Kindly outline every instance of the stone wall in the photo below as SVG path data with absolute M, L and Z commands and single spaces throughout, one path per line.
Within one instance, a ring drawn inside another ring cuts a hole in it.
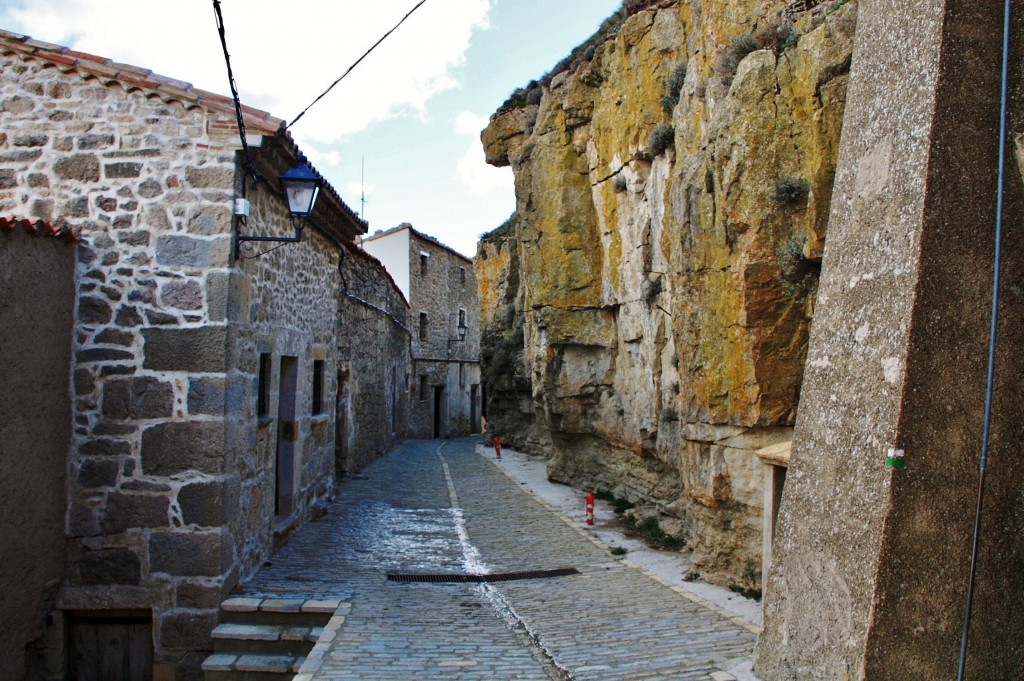
M 334 468 L 338 271 L 338 244 L 316 228 L 307 228 L 302 242 L 257 258 L 233 263 L 231 201 L 242 189 L 233 112 L 201 108 L 180 87 L 154 93 L 150 80 L 117 79 L 4 50 L 0 88 L 0 213 L 43 219 L 73 228 L 81 236 L 75 280 L 77 293 L 72 365 L 73 425 L 66 522 L 69 568 L 57 605 L 66 610 L 138 610 L 152 612 L 156 666 L 165 677 L 196 679 L 223 592 L 255 571 L 272 551 L 275 533 L 307 519 L 316 500 L 330 494 Z M 275 479 L 277 384 L 281 356 L 295 357 L 298 376 L 293 475 L 283 496 Z M 245 233 L 290 235 L 292 230 L 282 198 L 250 183 L 248 194 L 254 208 Z M 261 173 L 274 178 L 295 152 L 288 141 L 267 137 L 259 150 Z M 272 355 L 269 418 L 256 419 L 259 353 Z M 312 415 L 311 380 L 315 360 L 325 362 L 324 414 Z
M 478 291 L 473 262 L 433 240 L 412 231 L 409 253 L 411 323 L 413 342 L 412 392 L 410 414 L 410 436 L 430 439 L 435 436 L 435 389 L 441 387 L 443 391 L 440 437 L 463 436 L 479 430 L 479 392 L 480 376 L 479 361 L 480 333 Z M 458 327 L 460 310 L 464 311 L 467 328 L 465 340 L 459 342 Z M 476 424 L 471 423 L 473 386 L 477 386 Z M 419 326 L 422 312 L 426 314 L 427 323 L 425 339 L 421 340 Z M 421 269 L 422 253 L 427 253 L 426 272 Z
M 409 415 L 409 372 L 411 357 L 408 304 L 383 267 L 376 259 L 354 246 L 347 248 L 343 265 L 343 286 L 339 297 L 338 368 L 339 382 L 337 417 L 338 441 L 337 472 L 339 476 L 352 474 L 390 450 L 394 443 L 407 436 Z
M 484 318 L 502 320 L 491 340 L 501 345 L 484 352 L 509 362 L 489 386 L 489 418 L 514 445 L 550 454 L 549 476 L 577 486 L 606 490 L 675 518 L 678 531 L 693 549 L 695 565 L 706 579 L 755 587 L 761 552 L 761 469 L 753 451 L 791 436 L 816 292 L 858 3 L 835 0 L 793 16 L 792 34 L 778 20 L 787 2 L 666 2 L 610 20 L 605 31 L 547 76 L 516 93 L 493 117 L 482 138 L 489 161 L 515 171 L 518 212 L 511 224 L 483 243 L 482 279 L 508 282 L 505 295 L 484 301 Z M 674 96 L 665 83 L 673 77 L 683 82 Z M 666 144 L 655 149 L 656 130 Z
M 52 613 L 65 562 L 63 522 L 65 502 L 66 463 L 71 437 L 71 418 L 69 372 L 74 303 L 75 244 L 43 234 L 29 235 L 18 225 L 10 224 L 11 232 L 0 226 L 0 328 L 4 340 L 0 344 L 0 392 L 4 397 L 3 414 L 0 418 L 0 556 L 0 584 L 7 585 L 0 601 L 0 677 L 14 681 L 42 678 L 48 672 L 44 650 L 51 631 L 46 618 Z M 62 635 L 58 622 L 54 622 L 56 637 Z

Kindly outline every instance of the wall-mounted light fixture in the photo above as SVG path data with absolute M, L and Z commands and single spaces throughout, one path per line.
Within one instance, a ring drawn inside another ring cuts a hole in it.
M 464 342 L 466 338 L 468 327 L 463 313 L 460 313 L 459 320 L 456 329 L 458 338 L 451 338 L 447 340 L 449 352 L 451 352 L 451 345 L 455 342 Z
M 313 172 L 309 165 L 303 162 L 289 170 L 278 178 L 288 204 L 289 213 L 295 233 L 292 237 L 248 236 L 241 235 L 236 227 L 234 234 L 234 254 L 236 259 L 240 257 L 241 242 L 260 242 L 293 243 L 301 241 L 302 232 L 312 211 L 323 184 L 321 179 Z M 248 216 L 248 202 L 241 209 L 236 201 L 235 216 Z

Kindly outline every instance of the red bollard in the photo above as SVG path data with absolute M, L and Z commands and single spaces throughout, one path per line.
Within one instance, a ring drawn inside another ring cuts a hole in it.
M 493 437 L 493 444 L 495 451 L 497 460 L 501 458 L 501 449 L 500 442 L 498 436 Z
M 588 493 L 585 498 L 585 507 L 586 525 L 594 525 L 594 507 L 595 497 L 593 493 Z

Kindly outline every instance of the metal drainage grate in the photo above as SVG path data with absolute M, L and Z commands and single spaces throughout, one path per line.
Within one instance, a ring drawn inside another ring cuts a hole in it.
M 447 583 L 485 583 L 552 578 L 581 574 L 576 568 L 557 568 L 557 569 L 494 573 L 489 574 L 425 573 L 387 573 L 387 580 L 392 582 Z

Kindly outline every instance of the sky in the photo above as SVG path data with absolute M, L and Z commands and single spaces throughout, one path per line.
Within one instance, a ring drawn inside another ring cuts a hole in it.
M 488 119 L 515 89 L 539 78 L 591 34 L 622 0 L 428 0 L 290 130 L 304 152 L 345 201 L 369 223 L 369 234 L 406 222 L 468 256 L 474 255 L 478 236 L 499 226 L 515 209 L 512 170 L 487 166 L 478 136 Z M 419 0 L 293 0 L 285 3 L 262 0 L 220 0 L 234 77 L 243 103 L 291 121 L 414 6 Z M 211 0 L 0 0 L 0 28 L 144 68 L 228 96 L 228 79 Z

